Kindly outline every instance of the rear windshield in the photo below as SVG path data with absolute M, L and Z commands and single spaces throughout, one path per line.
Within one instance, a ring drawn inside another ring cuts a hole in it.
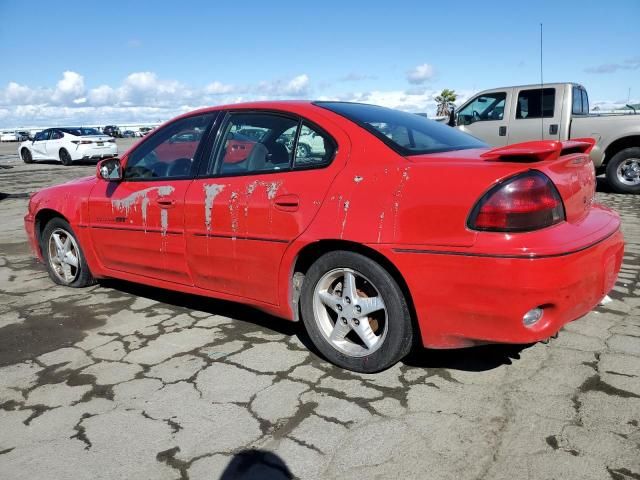
M 326 102 L 322 101 L 315 104 L 347 118 L 373 134 L 398 153 L 405 156 L 486 147 L 487 145 L 476 138 L 443 124 L 428 119 L 419 115 L 373 105 L 343 102 Z
M 79 128 L 59 128 L 62 132 L 77 136 L 97 135 L 101 135 L 103 134 L 96 129 L 92 128 L 77 127 Z

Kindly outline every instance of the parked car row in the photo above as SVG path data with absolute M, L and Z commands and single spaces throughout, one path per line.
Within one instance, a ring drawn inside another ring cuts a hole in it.
M 24 141 L 30 138 L 30 133 L 27 131 L 2 131 L 0 134 L 0 142 L 13 142 L 17 141 L 19 142 Z

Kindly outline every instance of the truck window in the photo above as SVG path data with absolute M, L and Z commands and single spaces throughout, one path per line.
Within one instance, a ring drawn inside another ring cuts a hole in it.
M 589 105 L 587 92 L 585 89 L 581 89 L 582 95 L 582 111 L 584 115 L 588 115 L 589 113 Z
M 506 92 L 495 92 L 481 95 L 474 99 L 467 105 L 458 112 L 458 125 L 467 125 L 481 121 L 487 121 L 502 120 L 504 116 L 504 111 L 506 100 Z
M 519 92 L 517 101 L 516 114 L 516 119 L 549 118 L 554 116 L 555 92 L 554 88 L 523 90 Z

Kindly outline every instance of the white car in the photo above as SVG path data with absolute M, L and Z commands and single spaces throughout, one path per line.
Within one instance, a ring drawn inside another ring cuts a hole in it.
M 17 141 L 19 140 L 19 136 L 17 132 L 13 131 L 1 131 L 0 134 L 0 141 L 3 142 L 12 142 Z
M 92 128 L 79 127 L 75 128 L 53 128 L 44 130 L 36 134 L 33 140 L 29 140 L 21 143 L 18 150 L 19 155 L 26 164 L 38 160 L 59 160 L 65 165 L 71 165 L 72 161 L 83 160 L 97 160 L 117 156 L 118 151 L 115 139 Z

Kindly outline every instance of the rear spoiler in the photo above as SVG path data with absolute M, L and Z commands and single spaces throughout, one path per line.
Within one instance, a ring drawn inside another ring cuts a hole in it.
M 592 149 L 596 142 L 594 138 L 581 138 L 567 141 L 535 141 L 519 143 L 493 149 L 482 154 L 481 157 L 489 161 L 497 161 L 526 163 L 556 160 L 562 156 L 573 154 L 588 154 Z

